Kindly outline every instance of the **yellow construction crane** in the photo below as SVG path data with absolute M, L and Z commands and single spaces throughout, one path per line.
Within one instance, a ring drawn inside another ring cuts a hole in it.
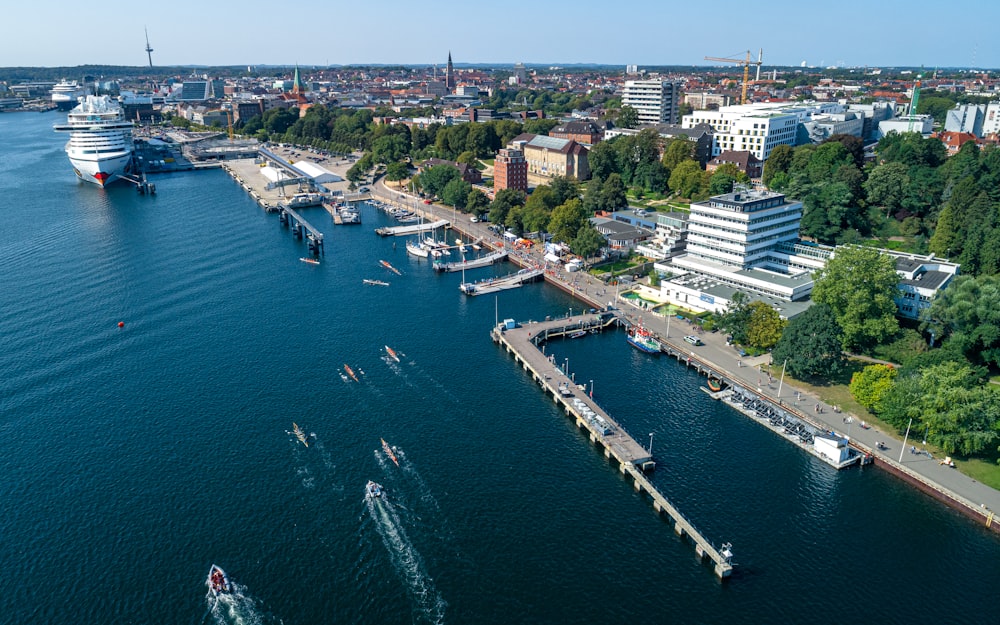
M 749 49 L 746 53 L 746 60 L 740 59 L 705 56 L 705 60 L 720 62 L 741 64 L 744 68 L 742 86 L 742 91 L 740 104 L 746 104 L 747 100 L 747 93 L 749 78 L 749 69 L 751 65 L 757 65 L 758 71 L 762 63 L 762 49 L 758 61 L 752 61 Z

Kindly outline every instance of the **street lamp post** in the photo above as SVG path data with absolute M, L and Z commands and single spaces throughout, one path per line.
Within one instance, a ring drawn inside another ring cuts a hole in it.
M 652 431 L 649 435 L 650 439 L 649 446 L 648 450 L 650 455 L 652 455 L 652 450 L 653 438 L 654 434 Z
M 590 395 L 591 399 L 593 398 L 594 382 L 591 378 L 590 383 Z
M 780 400 L 783 383 L 783 379 L 785 374 L 785 368 L 787 364 L 787 357 L 783 364 L 781 377 L 779 383 L 779 387 L 777 396 Z
M 564 363 L 564 375 L 569 376 L 568 363 L 569 359 L 566 357 Z

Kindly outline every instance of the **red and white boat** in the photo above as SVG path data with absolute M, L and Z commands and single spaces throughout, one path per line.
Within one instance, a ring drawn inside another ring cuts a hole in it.
M 345 371 L 349 377 L 355 381 L 356 382 L 360 381 L 351 367 L 345 363 L 344 366 Z
M 387 345 L 385 347 L 386 352 L 389 356 L 398 363 L 401 361 L 396 351 Z
M 209 575 L 206 583 L 213 595 L 217 596 L 221 594 L 229 594 L 232 590 L 231 585 L 227 575 L 223 569 L 217 565 L 213 564 L 210 569 Z

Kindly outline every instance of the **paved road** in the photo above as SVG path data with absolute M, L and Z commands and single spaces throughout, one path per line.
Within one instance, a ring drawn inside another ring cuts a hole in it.
M 972 507 L 1000 512 L 1000 492 L 984 485 L 952 468 L 939 464 L 940 458 L 931 458 L 929 454 L 911 453 L 910 446 L 920 450 L 922 433 L 912 433 L 904 449 L 902 437 L 876 428 L 863 429 L 861 419 L 847 413 L 839 413 L 815 396 L 780 380 L 780 366 L 768 367 L 769 356 L 742 359 L 735 350 L 725 344 L 725 337 L 720 333 L 698 333 L 705 345 L 694 347 L 682 341 L 684 335 L 696 333 L 692 325 L 675 318 L 666 318 L 637 308 L 626 300 L 618 300 L 616 291 L 588 273 L 559 271 L 547 274 L 547 279 L 588 302 L 588 306 L 601 307 L 613 302 L 634 320 L 641 320 L 644 325 L 679 350 L 692 353 L 723 371 L 731 378 L 741 380 L 748 388 L 757 389 L 764 396 L 802 411 L 815 421 L 869 449 L 883 462 L 891 462 L 952 493 Z M 462 230 L 488 241 L 499 242 L 495 234 L 488 229 L 488 224 L 468 222 L 468 215 L 454 213 L 451 207 L 421 204 L 414 199 L 401 200 L 399 191 L 385 188 L 381 182 L 374 188 L 377 195 L 426 210 L 437 218 L 466 220 L 458 224 Z M 513 252 L 512 259 L 520 264 L 544 264 L 542 246 L 534 246 L 530 252 Z M 878 450 L 875 442 L 882 442 L 887 449 Z M 770 368 L 772 375 L 770 380 L 767 372 Z

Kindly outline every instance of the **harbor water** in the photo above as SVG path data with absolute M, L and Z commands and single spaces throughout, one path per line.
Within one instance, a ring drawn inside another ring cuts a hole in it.
M 637 440 L 654 448 L 656 485 L 715 543 L 732 542 L 737 570 L 722 583 L 631 486 L 488 335 L 497 318 L 535 319 L 566 314 L 582 305 L 543 283 L 472 299 L 459 293 L 461 273 L 441 274 L 405 252 L 404 239 L 378 238 L 372 229 L 393 224 L 371 206 L 362 207 L 362 227 L 335 227 L 323 208 L 300 211 L 326 235 L 326 253 L 318 266 L 302 263 L 306 248 L 219 169 L 154 177 L 158 195 L 148 197 L 121 183 L 103 190 L 77 182 L 53 126 L 60 113 L 0 114 L 0 309 L 0 623 L 758 623 L 824 623 L 858 618 L 877 623 L 993 622 L 995 580 L 1000 579 L 1000 540 L 989 532 L 873 467 L 837 471 L 698 390 L 705 380 L 672 360 L 639 353 L 616 330 L 545 346 Z M 226 570 L 237 592 L 216 600 L 204 582 L 213 562 Z M 469 280 L 511 272 L 509 263 L 469 272 Z M 368 479 L 384 485 L 385 497 L 372 503 L 364 495 Z M 399 448 L 398 468 L 381 452 L 380 437 Z M 291 433 L 293 421 L 311 436 L 307 448 Z M 385 355 L 386 344 L 399 352 L 399 364 Z M 389 287 L 364 285 L 363 279 L 385 280 Z

